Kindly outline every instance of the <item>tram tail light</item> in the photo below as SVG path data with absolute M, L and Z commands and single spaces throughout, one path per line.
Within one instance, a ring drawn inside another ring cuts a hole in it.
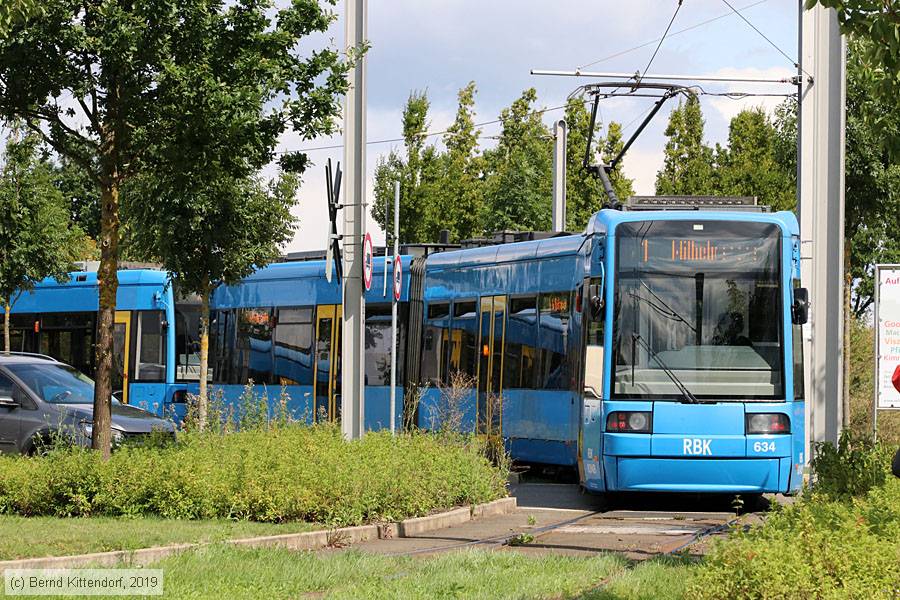
M 606 423 L 606 432 L 637 433 L 652 433 L 652 414 L 649 412 L 637 411 L 617 411 L 609 414 Z
M 785 434 L 790 433 L 790 421 L 787 415 L 783 413 L 752 413 L 746 415 L 746 435 L 763 434 Z

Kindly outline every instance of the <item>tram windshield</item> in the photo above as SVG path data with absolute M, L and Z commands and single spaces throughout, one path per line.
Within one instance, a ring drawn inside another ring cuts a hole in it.
M 613 396 L 620 398 L 676 400 L 685 402 L 763 400 L 784 398 L 782 347 L 783 324 L 780 285 L 780 231 L 777 225 L 751 222 L 689 221 L 650 221 L 620 224 L 617 229 L 617 263 L 614 321 L 614 348 L 615 366 Z

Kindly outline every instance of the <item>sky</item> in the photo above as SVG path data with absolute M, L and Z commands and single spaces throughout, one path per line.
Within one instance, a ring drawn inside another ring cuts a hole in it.
M 372 143 L 401 137 L 401 112 L 411 90 L 426 90 L 431 103 L 429 131 L 445 130 L 455 115 L 458 90 L 472 80 L 477 84 L 476 123 L 492 121 L 527 88 L 537 88 L 539 108 L 559 107 L 577 86 L 596 80 L 586 78 L 533 76 L 531 69 L 597 71 L 631 73 L 644 70 L 658 43 L 671 20 L 679 0 L 368 0 L 367 109 L 367 145 L 368 202 L 373 202 L 372 181 L 378 158 L 403 147 L 402 142 Z M 684 0 L 648 72 L 655 74 L 717 75 L 757 78 L 791 77 L 796 71 L 799 0 Z M 326 160 L 343 161 L 341 148 L 318 149 L 343 144 L 340 136 L 304 140 L 288 134 L 281 141 L 280 150 L 307 150 L 313 164 L 304 176 L 295 213 L 299 220 L 298 230 L 284 251 L 324 250 L 328 227 L 324 172 Z M 624 172 L 635 181 L 636 194 L 653 194 L 656 173 L 662 164 L 667 115 L 677 101 L 671 101 L 641 135 L 623 160 Z M 708 96 L 700 97 L 706 121 L 705 137 L 709 144 L 727 141 L 729 119 L 745 107 L 762 106 L 771 111 L 783 98 L 756 97 L 739 100 Z M 635 129 L 652 101 L 635 97 L 603 100 L 599 114 L 604 123 L 614 120 L 626 125 L 626 136 Z M 795 89 L 784 84 L 701 83 L 708 92 L 792 93 Z M 335 6 L 338 18 L 326 34 L 306 41 L 304 49 L 329 44 L 344 48 L 343 0 Z M 482 148 L 491 146 L 500 124 L 482 126 Z M 376 245 L 383 244 L 384 233 L 370 218 L 367 225 Z M 769 41 L 731 11 L 729 3 L 743 14 Z M 559 109 L 543 114 L 548 125 L 563 114 Z M 439 143 L 439 135 L 428 140 Z

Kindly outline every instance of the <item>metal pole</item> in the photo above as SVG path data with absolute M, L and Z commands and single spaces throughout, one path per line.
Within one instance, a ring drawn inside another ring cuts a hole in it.
M 365 56 L 362 51 L 366 38 L 367 0 L 346 0 L 345 24 L 346 44 L 348 51 L 356 49 L 355 64 L 349 74 L 350 82 L 344 114 L 344 129 L 345 133 L 344 160 L 346 167 L 344 218 L 344 268 L 341 371 L 341 425 L 344 436 L 350 439 L 360 438 L 364 432 L 364 359 L 365 307 L 363 291 L 363 241 L 365 233 L 365 160 L 366 126 Z
M 648 80 L 663 81 L 699 81 L 733 83 L 760 83 L 783 84 L 796 84 L 793 78 L 742 78 L 706 75 L 647 74 L 602 72 L 545 70 L 531 69 L 531 75 L 609 78 L 631 80 L 635 82 Z
M 397 383 L 396 370 L 396 361 L 398 330 L 398 303 L 392 291 L 392 314 L 391 329 L 392 333 L 391 350 L 391 359 L 390 402 L 390 430 L 392 434 L 396 431 L 396 387 Z M 399 252 L 399 215 L 400 193 L 400 182 L 396 181 L 394 188 L 394 215 L 393 240 L 394 256 L 397 256 Z
M 567 127 L 565 119 L 559 119 L 554 125 L 553 172 L 553 182 L 552 227 L 553 232 L 561 232 L 566 230 L 566 171 Z
M 844 212 L 845 45 L 840 33 L 835 11 L 817 5 L 808 11 L 803 9 L 804 2 L 800 1 L 801 21 L 801 72 L 809 73 L 812 77 L 801 79 L 799 120 L 799 204 L 801 235 L 801 265 L 803 284 L 810 290 L 811 315 L 805 347 L 808 368 L 806 380 L 807 444 L 806 453 L 807 461 L 813 443 L 826 441 L 837 443 L 841 427 L 843 358 Z

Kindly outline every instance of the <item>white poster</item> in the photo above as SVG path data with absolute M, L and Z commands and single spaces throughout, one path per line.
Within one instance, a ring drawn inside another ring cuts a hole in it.
M 892 377 L 900 362 L 900 265 L 876 265 L 876 292 L 875 315 L 876 337 L 876 409 L 900 409 L 900 394 L 892 383 Z

